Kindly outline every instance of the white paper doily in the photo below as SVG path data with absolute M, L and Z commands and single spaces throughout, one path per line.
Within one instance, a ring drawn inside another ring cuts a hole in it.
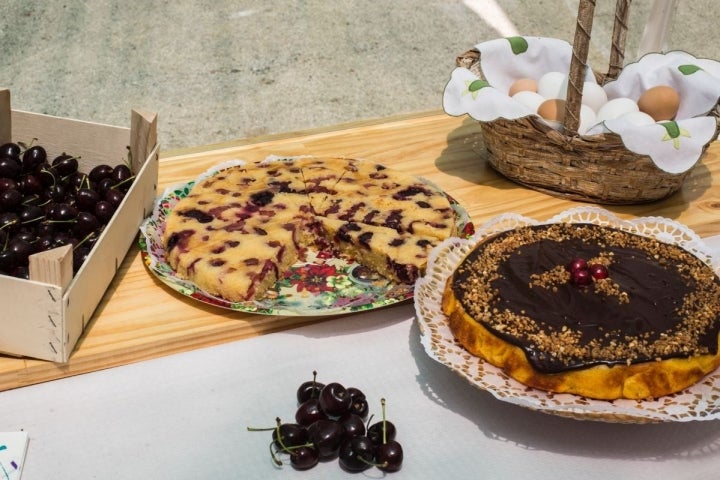
M 462 376 L 472 384 L 491 393 L 500 400 L 546 413 L 579 419 L 623 423 L 685 422 L 720 418 L 720 372 L 716 371 L 685 391 L 648 401 L 640 401 L 623 399 L 612 401 L 595 400 L 572 394 L 556 394 L 528 387 L 513 379 L 494 366 L 468 353 L 454 338 L 441 307 L 443 290 L 446 282 L 457 266 L 479 241 L 496 233 L 527 225 L 564 222 L 606 225 L 634 233 L 653 237 L 665 242 L 678 244 L 712 267 L 716 274 L 720 276 L 720 258 L 689 228 L 675 221 L 660 217 L 644 217 L 631 220 L 624 220 L 599 207 L 578 207 L 564 212 L 546 221 L 539 221 L 515 214 L 503 214 L 477 228 L 475 234 L 469 239 L 454 238 L 446 240 L 432 251 L 425 275 L 417 281 L 415 288 L 415 307 L 421 333 L 421 341 L 428 355 Z

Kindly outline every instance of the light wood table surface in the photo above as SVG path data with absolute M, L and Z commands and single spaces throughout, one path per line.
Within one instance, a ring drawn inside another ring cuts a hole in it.
M 479 224 L 501 213 L 514 212 L 542 220 L 579 204 L 520 187 L 499 176 L 486 162 L 478 123 L 464 117 L 450 117 L 442 112 L 429 112 L 374 121 L 360 122 L 317 130 L 298 132 L 162 153 L 160 161 L 158 193 L 170 185 L 190 180 L 214 165 L 230 159 L 259 160 L 271 155 L 333 155 L 367 159 L 429 179 L 451 194 L 468 212 L 474 223 Z M 0 356 L 0 391 L 223 343 L 330 319 L 326 317 L 297 317 L 256 315 L 213 307 L 182 296 L 164 285 L 146 269 L 137 246 L 132 246 L 96 311 L 69 362 L 64 364 L 29 359 Z M 689 226 L 702 237 L 720 234 L 720 142 L 714 142 L 701 164 L 696 166 L 680 192 L 663 201 L 637 206 L 605 207 L 623 217 L 654 215 L 672 218 Z

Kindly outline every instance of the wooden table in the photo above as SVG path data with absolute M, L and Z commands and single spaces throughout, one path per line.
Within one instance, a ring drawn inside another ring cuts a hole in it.
M 440 111 L 370 122 L 361 122 L 324 129 L 271 136 L 161 154 L 158 191 L 172 184 L 188 181 L 217 163 L 231 159 L 259 160 L 269 155 L 334 155 L 368 159 L 430 179 L 455 197 L 476 223 L 481 223 L 501 213 L 514 212 L 540 219 L 546 218 L 578 204 L 519 187 L 496 174 L 486 162 L 478 123 L 465 117 L 453 118 Z M 29 359 L 0 356 L 0 391 L 237 340 L 328 319 L 324 317 L 261 316 L 212 307 L 187 298 L 171 290 L 149 273 L 142 262 L 138 248 L 133 246 L 128 253 L 68 363 L 61 364 Z M 696 166 L 681 191 L 664 201 L 638 206 L 607 207 L 622 217 L 653 215 L 669 217 L 686 224 L 702 236 L 720 234 L 720 142 L 714 142 L 702 163 Z

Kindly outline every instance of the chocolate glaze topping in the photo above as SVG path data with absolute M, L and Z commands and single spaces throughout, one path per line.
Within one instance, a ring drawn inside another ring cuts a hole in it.
M 550 373 L 602 364 L 626 364 L 717 352 L 720 326 L 720 280 L 707 265 L 682 248 L 607 227 L 585 224 L 555 224 L 525 227 L 500 234 L 477 247 L 459 266 L 453 282 L 454 293 L 468 313 L 495 334 L 524 350 L 530 363 L 539 371 Z M 609 276 L 584 287 L 572 284 L 567 265 L 577 257 L 606 266 Z

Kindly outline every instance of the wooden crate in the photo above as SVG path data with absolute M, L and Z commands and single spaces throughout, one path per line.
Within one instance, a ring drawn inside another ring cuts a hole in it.
M 63 363 L 67 361 L 132 243 L 136 241 L 140 222 L 151 213 L 157 189 L 158 168 L 157 115 L 151 112 L 131 110 L 130 128 L 112 126 L 27 112 L 12 110 L 9 90 L 0 88 L 0 144 L 12 141 L 30 142 L 34 137 L 47 151 L 49 159 L 65 152 L 81 157 L 79 171 L 88 172 L 98 164 L 117 165 L 127 160 L 130 148 L 131 168 L 136 177 L 113 218 L 105 228 L 89 256 L 76 275 L 72 275 L 72 248 L 63 247 L 32 256 L 30 281 L 0 274 L 0 352 Z

